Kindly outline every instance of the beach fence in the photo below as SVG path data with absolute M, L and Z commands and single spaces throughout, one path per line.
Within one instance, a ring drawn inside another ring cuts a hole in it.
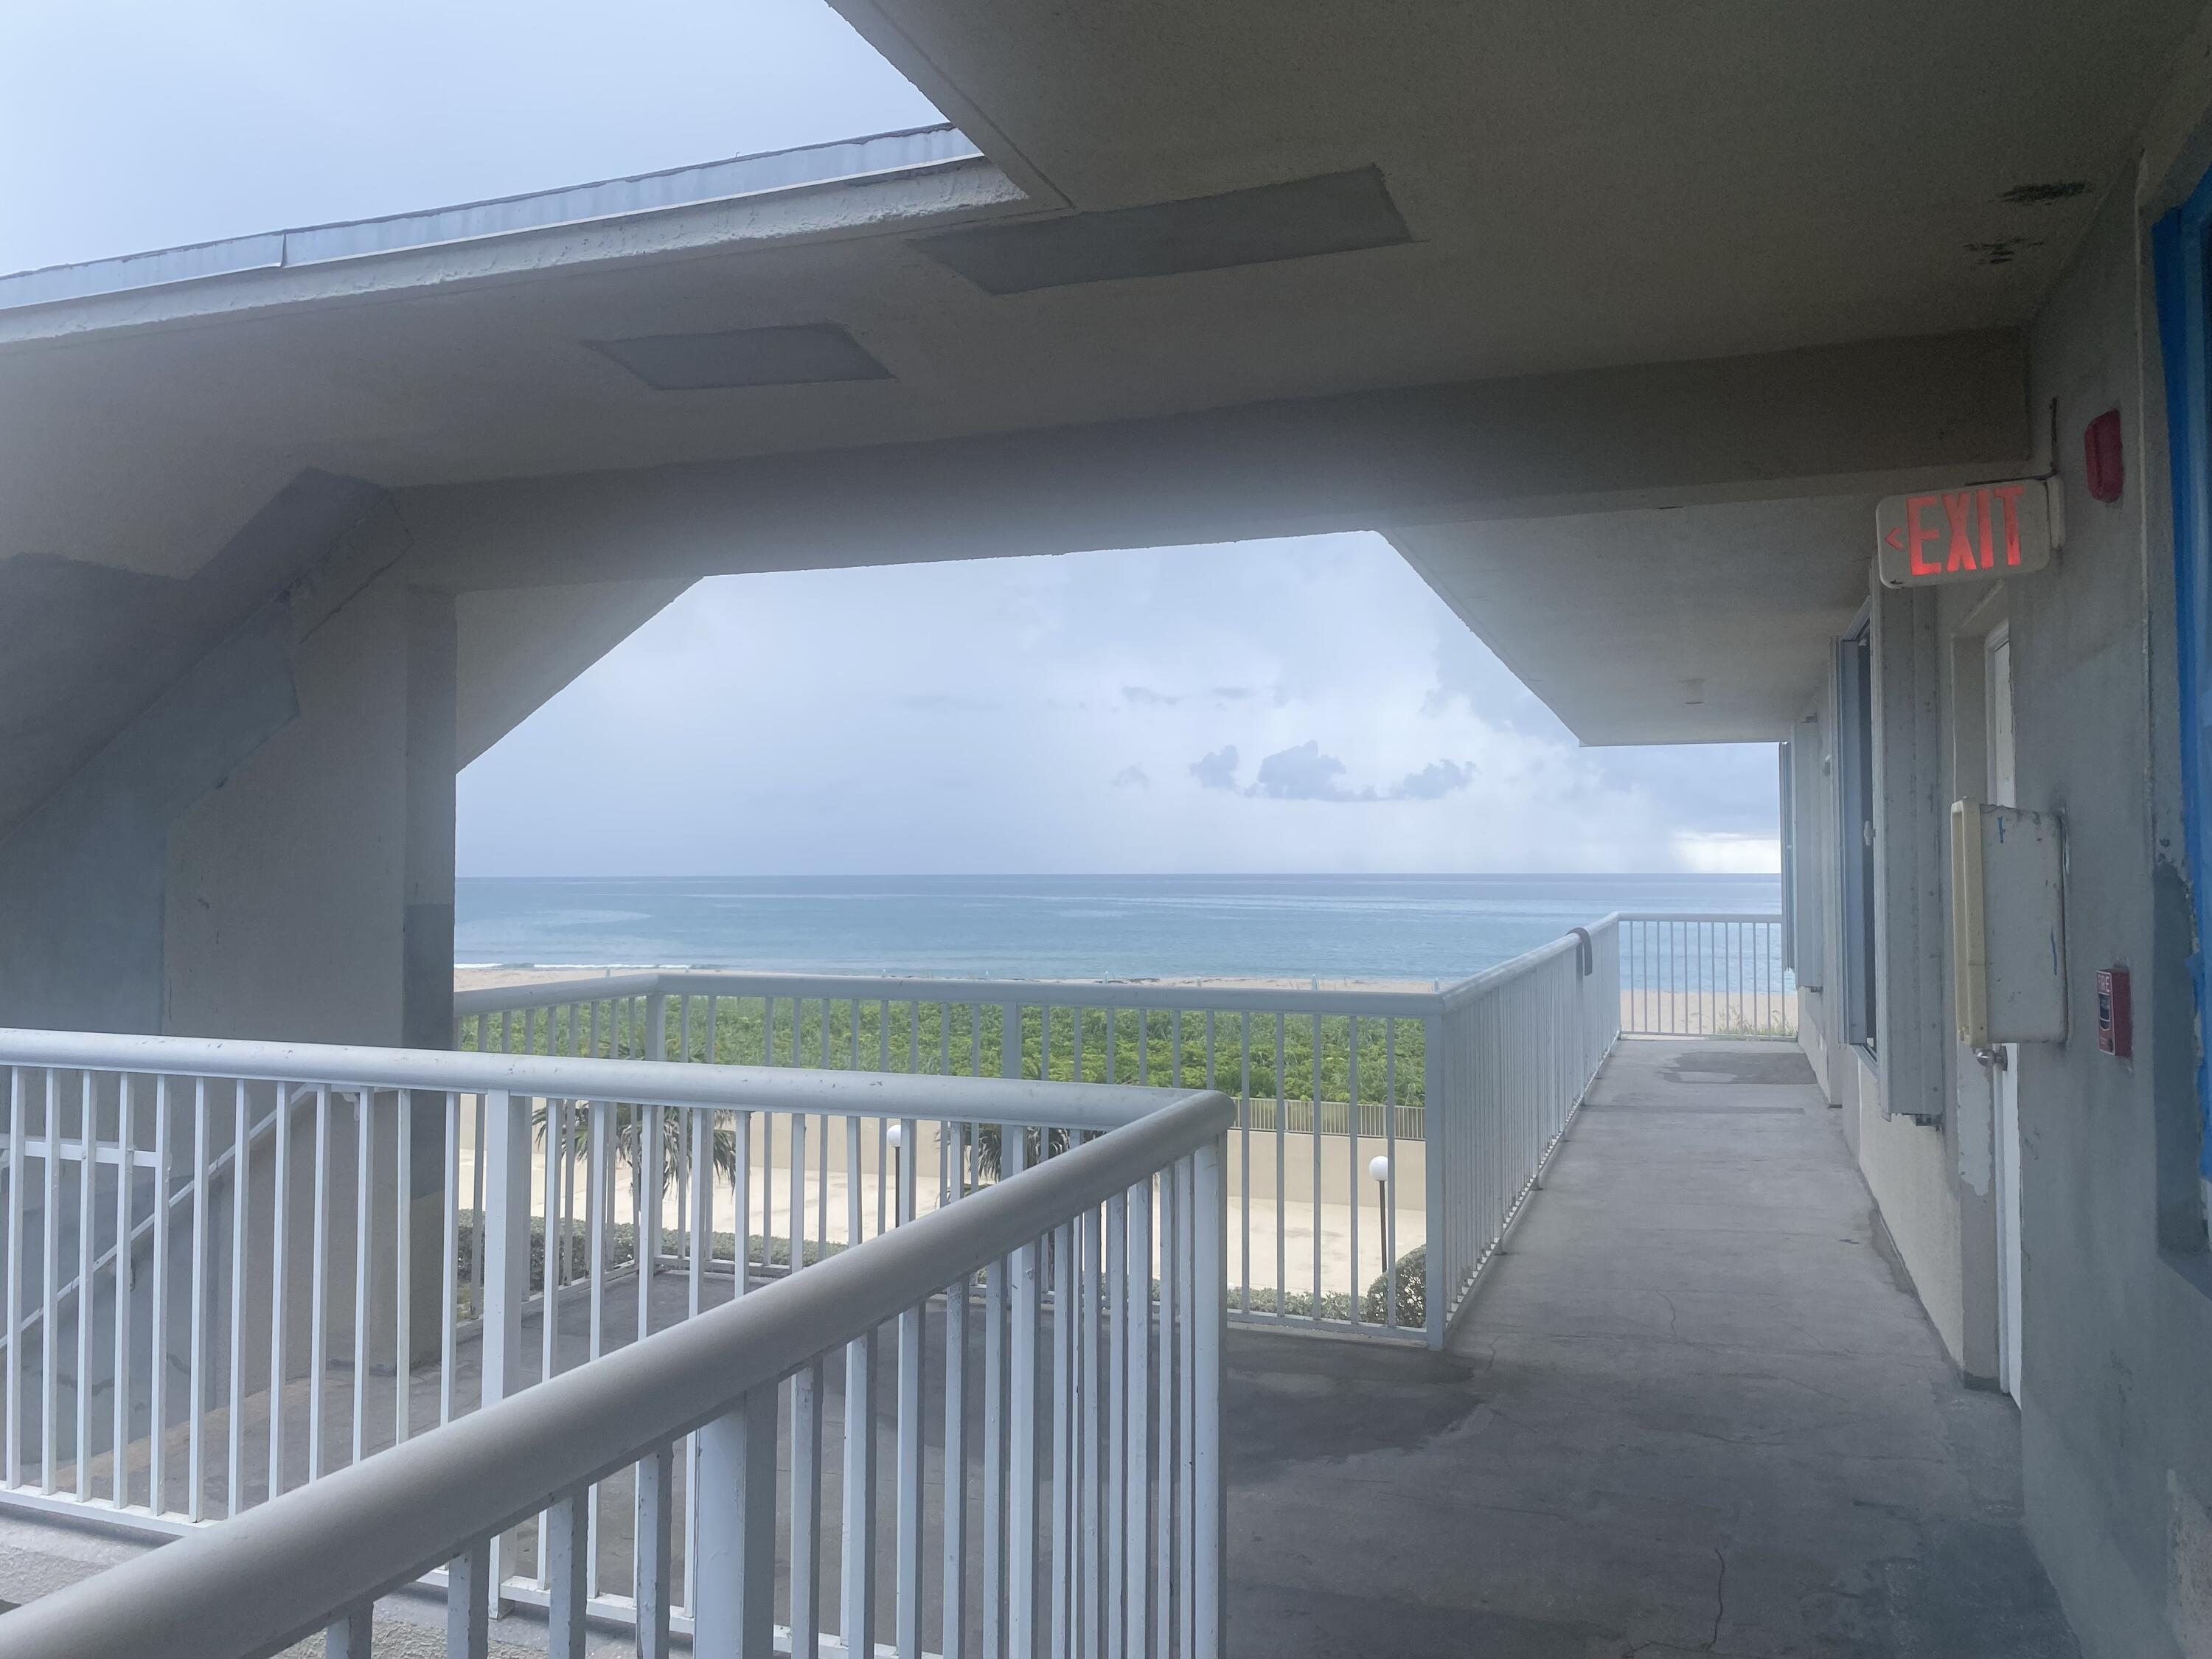
M 1617 927 L 1609 918 L 1472 978 L 1443 987 L 1413 988 L 1023 981 L 669 971 L 479 988 L 456 996 L 456 1046 L 465 1050 L 550 1056 L 582 1055 L 824 1072 L 1103 1083 L 1227 1093 L 1237 1110 L 1226 1146 L 1229 1313 L 1236 1320 L 1438 1344 L 1553 1149 L 1620 1028 Z M 762 1273 L 793 1256 L 846 1248 L 849 1216 L 877 1217 L 894 1150 L 877 1137 L 854 1147 L 824 1125 L 787 1127 L 781 1142 L 757 1138 L 737 1160 L 759 1185 L 750 1210 L 763 1229 L 747 1245 Z M 923 1211 L 950 1203 L 997 1179 L 1007 1154 L 988 1124 L 932 1133 L 909 1150 Z M 580 1214 L 559 1167 L 537 1179 L 554 1215 Z M 678 1180 L 656 1225 L 683 1232 L 691 1182 Z M 732 1213 L 730 1176 L 718 1172 L 720 1212 Z M 1049 1139 L 1024 1150 L 1032 1160 L 1060 1151 Z M 618 1225 L 632 1222 L 617 1192 L 610 1212 Z
M 1621 1030 L 1626 1035 L 1778 1038 L 1793 1038 L 1798 1030 L 1795 975 L 1785 966 L 1781 915 L 1771 914 L 1696 914 L 1625 913 L 1620 916 Z

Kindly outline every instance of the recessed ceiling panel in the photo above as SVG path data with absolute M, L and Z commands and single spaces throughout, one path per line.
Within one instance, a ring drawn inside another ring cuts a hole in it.
M 994 295 L 1118 279 L 1148 277 L 1273 262 L 1407 243 L 1413 240 L 1377 168 L 1372 167 L 1215 195 L 1042 221 L 956 230 L 917 239 L 922 249 Z
M 842 327 L 833 323 L 641 337 L 586 343 L 627 368 L 658 391 L 684 391 L 890 379 L 890 372 Z

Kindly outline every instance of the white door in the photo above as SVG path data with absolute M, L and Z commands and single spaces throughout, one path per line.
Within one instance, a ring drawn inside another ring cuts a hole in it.
M 2018 1047 L 2008 1043 L 2000 1049 L 2002 1063 L 1992 1071 L 1995 1167 L 1997 1192 L 1999 1291 L 1999 1381 L 2005 1392 L 2018 1399 L 2021 1362 L 2021 1285 L 2022 1265 L 2017 1069 Z M 1993 805 L 2016 805 L 2013 684 L 2008 631 L 2000 627 L 1990 638 L 1987 653 L 1989 800 Z

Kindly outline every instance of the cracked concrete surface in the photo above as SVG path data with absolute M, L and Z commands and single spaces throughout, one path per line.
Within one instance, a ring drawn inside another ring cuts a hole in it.
M 1231 1346 L 1231 1652 L 1245 1656 L 1480 1653 L 1490 1659 L 1869 1658 L 2060 1659 L 2078 1651 L 2021 1526 L 2017 1416 L 2008 1401 L 1961 1386 L 1910 1290 L 1897 1285 L 1877 1252 L 1870 1198 L 1800 1055 L 1778 1044 L 1626 1042 L 1617 1051 L 1446 1355 L 1357 1351 L 1242 1334 Z

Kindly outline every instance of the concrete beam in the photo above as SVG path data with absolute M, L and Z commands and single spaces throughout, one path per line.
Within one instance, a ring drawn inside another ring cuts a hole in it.
M 1440 522 L 1862 491 L 1942 469 L 2015 467 L 2029 450 L 2022 349 L 2012 333 L 1984 332 L 1252 404 L 1173 416 L 890 446 L 394 492 L 416 544 L 409 580 L 454 591 L 1179 544 Z
M 670 581 L 473 592 L 461 595 L 454 605 L 457 624 L 457 765 L 465 768 L 684 591 L 686 582 Z

